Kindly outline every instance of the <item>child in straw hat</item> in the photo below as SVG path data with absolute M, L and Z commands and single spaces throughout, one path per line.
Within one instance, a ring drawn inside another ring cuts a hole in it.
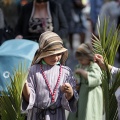
M 28 110 L 28 115 L 27 120 L 65 120 L 65 109 L 69 111 L 74 112 L 76 111 L 76 105 L 78 97 L 75 87 L 76 85 L 75 80 L 69 67 L 65 66 L 64 65 L 68 55 L 68 53 L 67 49 L 63 47 L 63 43 L 61 39 L 57 34 L 53 32 L 48 31 L 41 34 L 41 35 L 39 39 L 39 49 L 35 55 L 28 76 L 27 81 L 24 86 L 23 91 L 22 111 L 27 110 Z
M 78 105 L 78 109 L 77 113 L 73 114 L 72 113 L 69 115 L 68 120 L 102 120 L 103 106 L 103 94 L 101 86 L 102 82 L 101 81 L 101 75 L 102 73 L 100 68 L 97 63 L 94 62 L 94 55 L 92 51 L 92 47 L 91 45 L 87 43 L 82 43 L 77 49 L 75 54 L 77 59 L 79 63 L 77 66 L 77 70 L 76 68 L 75 72 L 78 76 L 79 74 L 80 81 L 79 98 Z

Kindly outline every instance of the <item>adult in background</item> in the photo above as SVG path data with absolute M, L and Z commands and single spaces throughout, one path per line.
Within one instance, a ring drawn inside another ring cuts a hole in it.
M 120 0 L 114 0 L 112 1 L 107 2 L 104 4 L 103 5 L 100 11 L 99 17 L 101 25 L 103 25 L 104 19 L 107 19 L 108 21 L 108 23 L 107 34 L 112 26 L 112 29 L 116 29 L 117 25 L 118 17 L 120 14 Z M 97 26 L 96 29 L 96 35 L 98 35 L 97 30 Z M 98 22 L 99 24 L 99 21 Z
M 82 4 L 82 0 L 72 0 L 73 5 L 71 9 L 70 8 L 71 14 L 71 18 L 69 24 L 69 41 L 71 50 L 73 50 L 73 35 L 75 34 L 79 34 L 80 36 L 80 43 L 84 43 L 85 42 L 86 32 L 86 28 L 84 24 L 84 21 L 86 21 L 86 17 L 83 15 L 82 11 L 85 6 Z
M 4 17 L 2 9 L 0 7 L 0 46 L 2 44 L 3 40 L 4 27 Z
M 107 2 L 102 6 L 99 16 L 100 22 L 102 27 L 103 25 L 104 19 L 107 19 L 108 20 L 107 35 L 110 31 L 112 27 L 113 32 L 117 27 L 117 26 L 119 23 L 120 9 L 120 0 L 113 0 L 108 2 Z M 118 62 L 120 59 L 120 47 L 118 50 L 119 55 L 118 58 Z M 95 34 L 98 36 L 97 27 L 96 28 Z M 99 21 L 98 22 L 99 24 Z
M 98 18 L 98 16 L 100 12 L 102 6 L 104 2 L 104 0 L 89 0 L 90 6 L 90 18 L 92 30 L 93 34 L 94 33 L 96 25 Z
M 41 33 L 45 32 L 46 31 L 52 31 L 58 34 L 61 38 L 65 38 L 67 35 L 68 31 L 68 27 L 66 19 L 62 10 L 60 4 L 54 1 L 44 0 L 35 0 L 22 7 L 21 13 L 19 18 L 15 29 L 16 33 L 16 38 L 23 39 L 21 38 L 30 39 L 36 41 L 37 41 Z

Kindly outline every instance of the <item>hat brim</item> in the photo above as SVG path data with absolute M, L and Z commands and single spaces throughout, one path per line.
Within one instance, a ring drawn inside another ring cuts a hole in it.
M 59 50 L 50 51 L 46 51 L 42 52 L 38 58 L 35 62 L 35 63 L 39 63 L 41 60 L 43 58 L 53 55 L 61 53 L 63 53 L 62 59 L 64 59 L 61 61 L 65 62 L 68 57 L 68 50 L 65 48 L 63 48 Z M 63 62 L 63 64 L 64 64 L 64 63 Z

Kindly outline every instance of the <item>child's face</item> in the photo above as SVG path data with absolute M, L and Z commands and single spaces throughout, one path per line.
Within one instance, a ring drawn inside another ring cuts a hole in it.
M 59 54 L 52 55 L 44 58 L 44 60 L 47 64 L 52 65 L 54 65 L 61 60 L 62 54 L 63 53 L 59 53 Z
M 79 57 L 78 60 L 80 64 L 85 65 L 89 65 L 90 63 L 90 62 L 89 58 L 85 57 Z

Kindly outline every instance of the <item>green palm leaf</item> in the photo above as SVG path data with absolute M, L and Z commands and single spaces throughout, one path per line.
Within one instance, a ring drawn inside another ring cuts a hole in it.
M 21 109 L 20 111 L 21 105 L 21 98 L 23 86 L 25 82 L 27 75 L 27 71 L 26 67 L 22 67 L 24 66 L 26 66 L 21 64 L 18 67 L 18 69 L 14 69 L 13 74 L 13 75 L 11 78 L 10 76 L 11 84 L 9 87 L 7 84 L 7 92 L 3 91 L 5 92 L 2 92 L 2 96 L 0 100 L 0 106 L 1 110 L 0 111 L 2 119 L 3 120 L 24 120 L 25 118 L 25 116 L 21 114 Z
M 94 38 L 92 38 L 94 50 L 92 51 L 95 53 L 101 54 L 103 56 L 105 63 L 106 67 L 106 71 L 102 70 L 103 73 L 102 78 L 103 79 L 102 82 L 103 95 L 104 99 L 104 104 L 106 120 L 116 120 L 118 119 L 117 114 L 118 114 L 117 109 L 117 102 L 115 96 L 115 92 L 118 87 L 119 85 L 120 87 L 120 73 L 119 73 L 114 77 L 114 81 L 113 78 L 111 76 L 111 74 L 108 68 L 108 64 L 109 64 L 113 65 L 114 63 L 117 51 L 120 44 L 119 37 L 119 30 L 114 28 L 114 26 L 113 25 L 109 31 L 108 32 L 108 27 L 109 19 L 108 21 L 105 17 L 103 24 L 101 24 L 100 19 L 97 26 L 98 32 L 98 36 L 97 38 L 94 34 L 93 37 Z M 112 79 L 112 81 L 110 80 Z

